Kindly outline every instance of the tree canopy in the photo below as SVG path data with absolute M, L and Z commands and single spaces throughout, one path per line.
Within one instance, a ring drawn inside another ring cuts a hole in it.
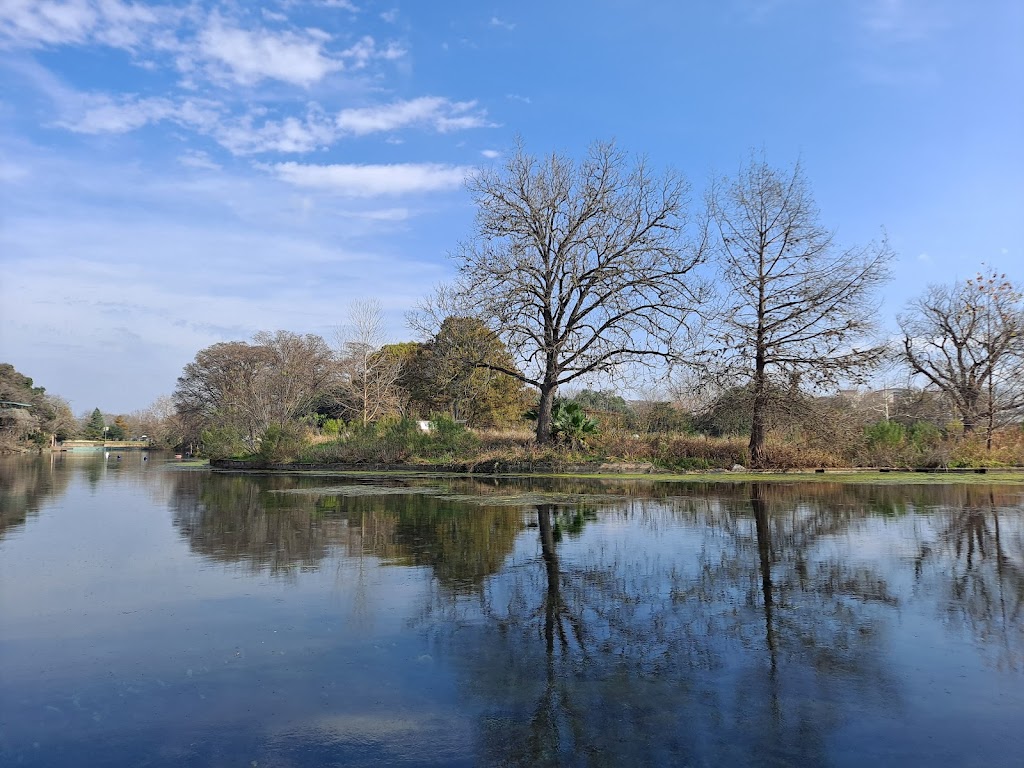
M 718 235 L 716 253 L 725 294 L 717 340 L 717 367 L 725 382 L 751 389 L 750 462 L 756 466 L 762 462 L 773 391 L 785 391 L 801 384 L 820 385 L 856 380 L 882 358 L 886 347 L 870 341 L 875 328 L 875 292 L 888 278 L 892 254 L 886 242 L 846 248 L 837 247 L 833 233 L 819 224 L 819 213 L 799 164 L 787 171 L 777 170 L 755 155 L 735 178 L 715 180 L 708 194 L 708 211 Z
M 536 439 L 542 443 L 551 439 L 551 406 L 559 387 L 594 373 L 612 373 L 626 366 L 672 357 L 688 320 L 701 302 L 701 289 L 691 271 L 706 257 L 702 239 L 687 240 L 688 185 L 674 171 L 655 176 L 643 158 L 632 161 L 610 142 L 596 142 L 580 163 L 558 153 L 538 159 L 519 145 L 501 169 L 483 168 L 467 182 L 477 210 L 474 235 L 453 253 L 461 274 L 453 292 L 459 307 L 493 330 L 507 346 L 519 366 L 486 365 L 540 390 Z
M 517 370 L 515 362 L 498 336 L 479 320 L 471 317 L 446 317 L 437 332 L 425 343 L 406 348 L 401 383 L 410 398 L 410 410 L 424 417 L 437 413 L 445 413 L 472 426 L 496 426 L 519 421 L 528 405 L 523 383 L 517 378 L 500 373 L 498 369 Z
M 215 344 L 200 351 L 193 362 L 185 366 L 173 395 L 177 411 L 189 428 L 194 441 L 206 429 L 212 426 L 233 431 L 249 450 L 256 451 L 268 427 L 285 425 L 310 411 L 314 402 L 327 388 L 335 373 L 333 352 L 320 336 L 279 331 L 256 333 L 252 344 L 235 341 Z
M 903 356 L 910 369 L 921 376 L 949 399 L 963 423 L 964 432 L 970 433 L 984 420 L 990 432 L 1001 417 L 1019 413 L 1024 407 L 1024 301 L 1022 295 L 1004 275 L 993 272 L 952 285 L 933 285 L 920 297 L 912 301 L 898 319 L 903 336 Z
M 41 445 L 47 443 L 54 437 L 61 440 L 72 437 L 77 432 L 77 424 L 67 402 L 62 398 L 47 393 L 44 387 L 34 385 L 33 379 L 19 372 L 10 363 L 0 363 L 0 401 L 21 404 L 29 407 L 11 406 L 0 408 L 0 448 L 12 448 L 23 443 L 30 442 Z

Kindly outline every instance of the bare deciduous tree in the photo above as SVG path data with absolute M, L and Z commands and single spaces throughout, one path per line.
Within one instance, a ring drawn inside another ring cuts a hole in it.
M 348 324 L 338 330 L 338 341 L 340 346 L 337 397 L 339 405 L 349 418 L 359 419 L 364 426 L 380 417 L 402 411 L 403 395 L 399 383 L 401 372 L 401 360 L 384 347 L 385 339 L 382 308 L 376 300 L 355 301 L 348 309 Z
M 931 286 L 923 296 L 911 302 L 907 310 L 898 317 L 903 336 L 903 354 L 912 371 L 921 375 L 949 399 L 963 423 L 964 433 L 972 433 L 983 421 L 987 423 L 989 439 L 1000 418 L 1017 413 L 1024 408 L 1024 302 L 1021 294 L 1003 274 L 991 273 L 951 286 Z
M 556 153 L 541 160 L 527 153 L 521 144 L 501 169 L 483 169 L 467 182 L 477 208 L 475 235 L 454 253 L 461 272 L 454 294 L 460 299 L 455 314 L 472 314 L 499 335 L 520 366 L 508 367 L 482 361 L 476 363 L 515 378 L 540 390 L 536 439 L 542 443 L 551 439 L 551 407 L 558 387 L 589 374 L 613 372 L 622 366 L 671 358 L 685 324 L 700 301 L 700 289 L 691 272 L 704 258 L 703 242 L 691 243 L 685 240 L 687 185 L 677 173 L 654 176 L 643 159 L 632 162 L 611 143 L 595 143 L 580 163 Z
M 875 327 L 876 305 L 873 292 L 889 277 L 888 265 L 893 255 L 885 242 L 844 249 L 836 246 L 833 233 L 819 224 L 819 212 L 798 163 L 791 171 L 778 171 L 755 155 L 734 179 L 718 179 L 708 192 L 709 216 L 718 230 L 721 281 L 726 290 L 718 360 L 727 380 L 750 388 L 752 399 L 750 459 L 755 467 L 763 463 L 765 442 L 774 394 L 805 383 L 816 386 L 856 380 L 860 374 L 882 359 L 885 347 L 867 341 Z

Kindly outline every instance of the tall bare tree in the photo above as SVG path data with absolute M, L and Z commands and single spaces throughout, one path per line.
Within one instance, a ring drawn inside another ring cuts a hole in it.
M 376 300 L 355 301 L 348 309 L 348 324 L 338 329 L 339 355 L 339 370 L 337 396 L 338 404 L 349 419 L 358 419 L 364 426 L 388 414 L 402 412 L 403 396 L 399 383 L 401 372 L 401 360 L 384 346 L 386 341 L 382 308 Z
M 477 208 L 475 235 L 453 254 L 461 272 L 453 295 L 459 298 L 456 314 L 471 313 L 499 336 L 519 364 L 517 368 L 484 361 L 476 363 L 517 379 L 540 390 L 536 439 L 542 443 L 551 440 L 551 407 L 558 387 L 585 376 L 671 357 L 693 309 L 700 303 L 699 286 L 690 272 L 704 259 L 703 242 L 687 242 L 685 235 L 688 186 L 672 171 L 656 177 L 642 158 L 632 162 L 611 143 L 594 143 L 580 163 L 558 153 L 539 160 L 519 145 L 501 169 L 481 169 L 467 184 Z
M 922 376 L 950 400 L 963 423 L 964 432 L 969 434 L 986 422 L 989 438 L 1002 417 L 1019 413 L 1024 407 L 1024 299 L 1004 274 L 993 273 L 986 275 L 981 274 L 960 284 L 931 286 L 922 297 L 915 299 L 898 319 L 903 335 L 903 355 L 912 371 Z
M 766 435 L 777 396 L 804 384 L 819 386 L 857 380 L 860 374 L 882 359 L 885 347 L 868 341 L 875 328 L 875 291 L 888 277 L 892 253 L 885 241 L 852 248 L 837 247 L 833 232 L 819 224 L 819 212 L 799 164 L 784 172 L 770 167 L 764 159 L 753 155 L 735 178 L 714 180 L 707 195 L 709 215 L 719 234 L 718 259 L 725 294 L 717 360 L 728 381 L 750 388 L 751 398 L 750 460 L 755 467 L 764 463 Z

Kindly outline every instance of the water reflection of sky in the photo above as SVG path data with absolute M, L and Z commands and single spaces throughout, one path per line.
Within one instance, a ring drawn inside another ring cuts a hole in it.
M 1024 743 L 1022 511 L 1020 489 L 962 491 L 822 488 L 729 489 L 544 481 L 498 485 L 448 479 L 431 480 L 432 492 L 395 495 L 317 492 L 324 479 L 227 477 L 98 459 L 43 466 L 3 463 L 3 502 L 31 497 L 34 510 L 0 531 L 0 763 L 38 765 L 303 765 L 646 764 L 1017 765 Z

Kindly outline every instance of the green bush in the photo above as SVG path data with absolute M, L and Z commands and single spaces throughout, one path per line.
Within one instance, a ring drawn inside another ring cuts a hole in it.
M 446 415 L 438 415 L 430 420 L 431 431 L 427 433 L 420 432 L 421 440 L 416 453 L 423 458 L 442 459 L 453 459 L 459 456 L 463 456 L 477 448 L 479 443 L 478 438 L 462 424 Z
M 916 449 L 923 451 L 927 449 L 932 449 L 940 445 L 942 441 L 942 433 L 940 429 L 929 422 L 921 421 L 917 421 L 911 425 L 909 433 L 909 440 Z
M 300 425 L 292 423 L 283 425 L 274 424 L 266 428 L 262 436 L 258 455 L 261 460 L 271 463 L 281 463 L 295 460 L 302 452 L 307 443 L 305 431 Z
M 905 441 L 906 435 L 906 431 L 901 423 L 890 421 L 880 421 L 869 426 L 865 430 L 870 447 L 895 447 L 901 445 Z
M 448 416 L 437 416 L 431 422 L 431 432 L 421 431 L 418 421 L 410 419 L 384 419 L 369 425 L 355 423 L 346 428 L 337 441 L 308 448 L 303 455 L 303 460 L 318 463 L 341 463 L 354 464 L 369 463 L 392 464 L 418 459 L 451 461 L 469 454 L 478 447 L 478 440 L 474 434 Z
M 242 436 L 236 428 L 229 426 L 212 427 L 201 432 L 202 453 L 212 460 L 236 457 L 245 454 L 245 446 Z

